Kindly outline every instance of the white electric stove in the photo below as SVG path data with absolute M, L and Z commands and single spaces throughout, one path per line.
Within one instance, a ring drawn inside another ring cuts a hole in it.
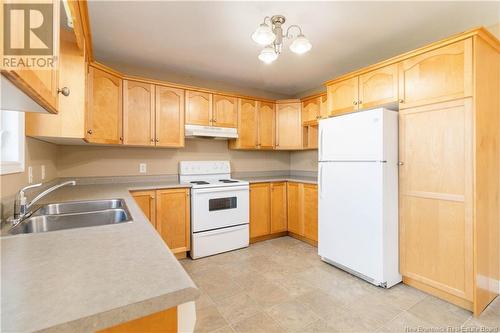
M 249 182 L 231 179 L 230 161 L 181 161 L 179 165 L 179 174 L 180 182 L 191 184 L 191 248 L 190 255 L 194 259 L 249 246 Z

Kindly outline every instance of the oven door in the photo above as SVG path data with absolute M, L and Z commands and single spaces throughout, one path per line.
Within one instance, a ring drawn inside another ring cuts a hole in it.
M 249 223 L 249 186 L 227 186 L 229 187 L 191 189 L 192 230 L 193 233 Z

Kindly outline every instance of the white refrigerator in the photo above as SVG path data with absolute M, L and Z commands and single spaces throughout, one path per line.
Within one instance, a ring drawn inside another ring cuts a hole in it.
M 318 170 L 319 210 L 318 251 L 321 259 L 378 286 L 388 288 L 400 282 L 399 265 L 398 224 L 398 112 L 382 108 L 378 108 L 320 120 L 319 128 L 319 166 Z

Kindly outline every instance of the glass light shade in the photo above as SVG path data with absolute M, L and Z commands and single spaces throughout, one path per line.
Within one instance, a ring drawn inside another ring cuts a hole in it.
M 272 43 L 275 39 L 276 37 L 271 28 L 267 24 L 263 23 L 259 25 L 259 26 L 252 35 L 252 39 L 257 43 L 261 45 L 268 45 Z
M 299 35 L 292 43 L 290 46 L 290 50 L 295 53 L 298 54 L 303 54 L 309 51 L 312 47 L 312 46 L 308 39 L 303 35 Z
M 267 64 L 271 63 L 277 59 L 278 57 L 278 55 L 273 48 L 274 47 L 268 46 L 261 51 L 261 52 L 258 57 L 261 61 Z

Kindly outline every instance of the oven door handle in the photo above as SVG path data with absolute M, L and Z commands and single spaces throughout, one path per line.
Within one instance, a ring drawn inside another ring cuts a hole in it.
M 238 186 L 236 187 L 221 187 L 207 188 L 203 188 L 193 189 L 191 190 L 193 194 L 207 193 L 224 192 L 246 191 L 248 191 L 250 187 L 246 186 Z

